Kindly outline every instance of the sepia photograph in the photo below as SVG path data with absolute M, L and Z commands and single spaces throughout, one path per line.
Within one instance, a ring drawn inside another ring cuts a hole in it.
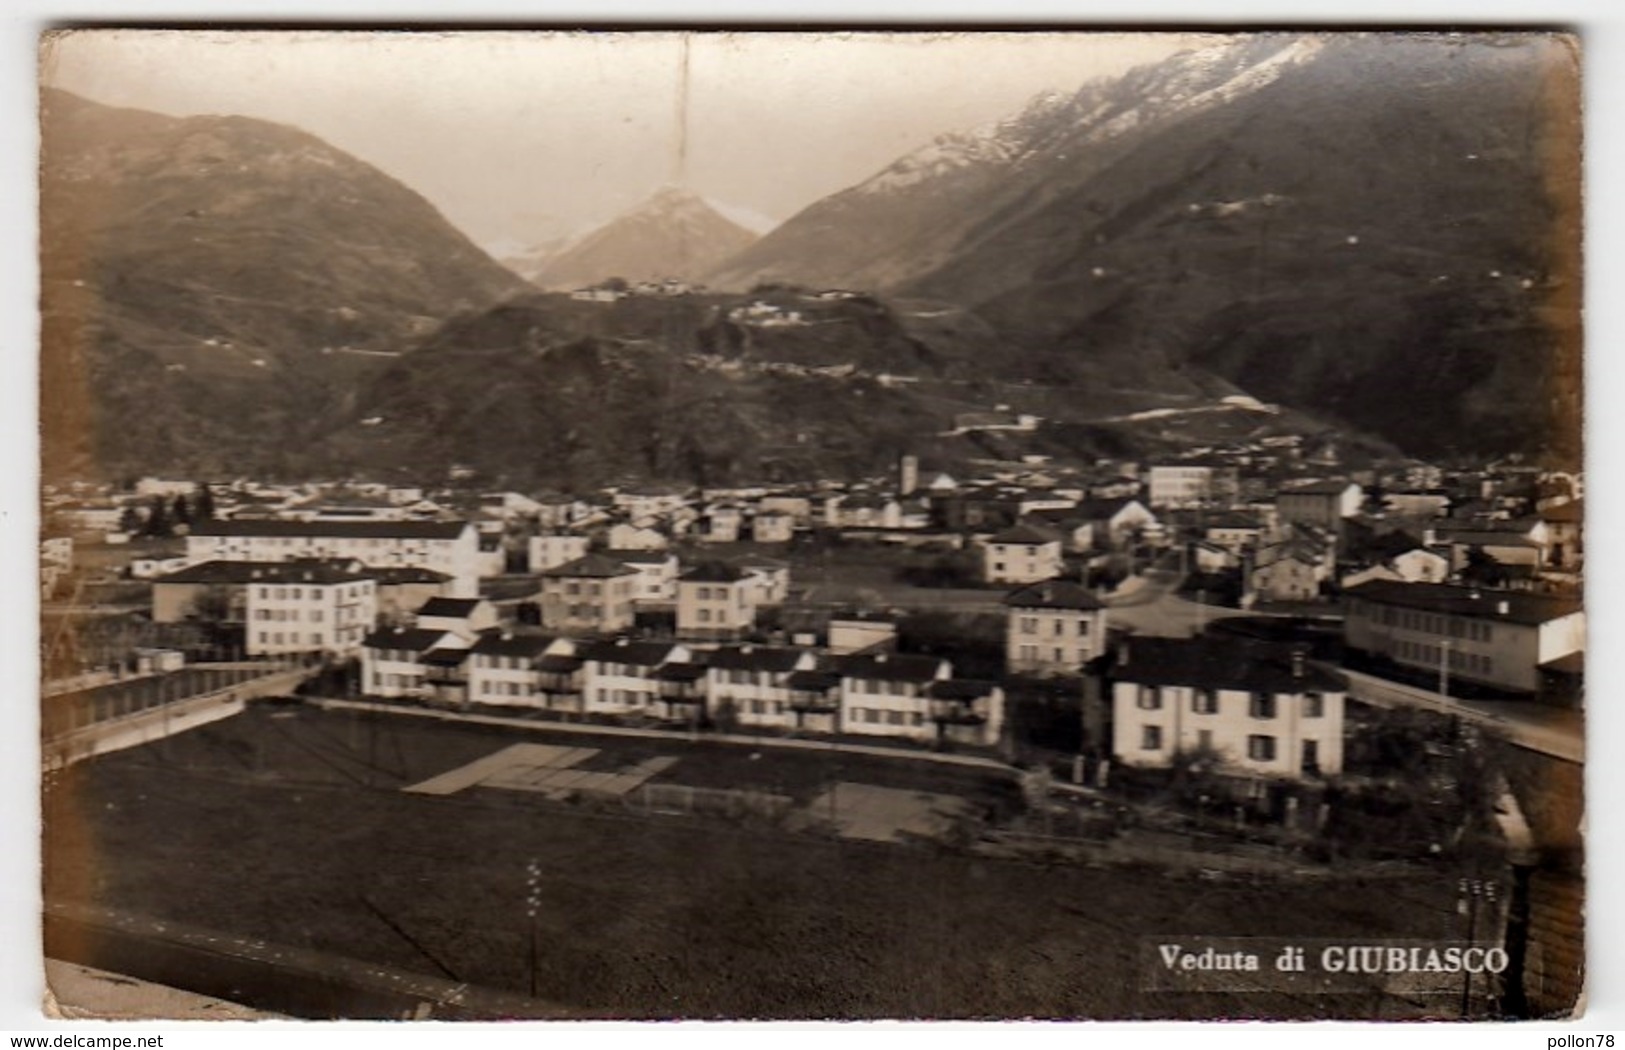
M 1586 1011 L 1586 479 L 1582 419 L 1582 38 L 1552 29 L 1303 30 L 271 29 L 60 28 L 38 38 L 39 781 L 41 954 L 49 1017 L 98 1020 L 1567 1021 Z

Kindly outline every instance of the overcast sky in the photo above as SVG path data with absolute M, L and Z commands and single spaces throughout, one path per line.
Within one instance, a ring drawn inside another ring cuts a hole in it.
M 680 184 L 721 203 L 779 222 L 821 197 L 859 181 L 942 132 L 969 128 L 1008 115 L 1044 89 L 1064 90 L 1204 42 L 1190 34 L 687 34 L 687 121 L 682 120 L 683 34 L 275 32 L 81 31 L 60 38 L 42 54 L 43 81 L 101 102 L 174 114 L 242 114 L 296 125 L 396 176 L 435 203 L 448 218 L 488 248 L 534 241 L 562 228 L 587 229 L 634 205 L 664 184 Z

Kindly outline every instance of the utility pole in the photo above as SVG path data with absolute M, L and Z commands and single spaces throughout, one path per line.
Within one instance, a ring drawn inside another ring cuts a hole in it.
M 831 739 L 831 766 L 832 776 L 829 795 L 830 807 L 830 819 L 832 830 L 838 831 L 838 791 L 840 771 L 839 764 L 839 744 Z
M 527 893 L 526 902 L 528 933 L 528 951 L 529 993 L 532 1000 L 538 996 L 538 937 L 537 922 L 540 900 L 539 874 L 540 870 L 538 862 L 533 859 L 527 864 Z
M 1476 937 L 1476 926 L 1479 901 L 1482 896 L 1487 906 L 1493 904 L 1496 894 L 1494 882 L 1487 880 L 1462 878 L 1458 882 L 1458 913 L 1465 915 L 1467 930 L 1466 942 L 1471 947 Z M 1471 1006 L 1472 972 L 1464 968 L 1460 1012 L 1461 1018 L 1467 1018 Z

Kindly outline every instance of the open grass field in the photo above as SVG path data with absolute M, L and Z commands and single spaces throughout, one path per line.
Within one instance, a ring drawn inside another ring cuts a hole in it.
M 932 847 L 866 844 L 718 820 L 638 817 L 547 802 L 533 793 L 482 788 L 435 798 L 397 790 L 507 747 L 518 734 L 396 717 L 259 707 L 226 722 L 76 766 L 47 800 L 47 899 L 105 906 L 517 992 L 529 990 L 526 864 L 540 866 L 536 994 L 592 1017 L 898 1017 L 1413 1016 L 1452 1013 L 1454 1004 L 1367 996 L 1179 996 L 1141 991 L 1142 936 L 1449 937 L 1454 931 L 1454 880 L 1445 871 L 1378 878 L 1197 878 L 1129 868 L 1093 868 L 992 860 Z M 631 765 L 658 752 L 679 758 L 661 777 L 781 790 L 812 801 L 832 773 L 819 759 L 712 745 L 589 739 L 618 765 Z M 1011 788 L 981 772 L 844 755 L 839 779 L 965 795 L 990 809 L 1009 804 Z

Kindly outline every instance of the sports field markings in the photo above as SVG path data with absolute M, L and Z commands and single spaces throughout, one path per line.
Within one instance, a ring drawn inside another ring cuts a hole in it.
M 948 832 L 958 820 L 974 811 L 971 803 L 963 797 L 891 788 L 856 782 L 839 782 L 832 792 L 827 791 L 807 804 L 802 811 L 808 818 L 829 820 L 842 838 L 884 842 L 902 841 L 904 836 L 938 838 Z
M 587 792 L 620 796 L 629 793 L 678 762 L 674 756 L 655 756 L 632 766 L 611 772 L 582 770 L 575 767 L 598 753 L 598 749 L 536 744 L 515 744 L 402 790 L 419 794 L 448 795 L 477 786 L 542 793 L 551 798 L 562 798 L 572 792 Z
M 573 766 L 598 753 L 597 749 L 538 744 L 515 744 L 414 785 L 402 789 L 413 794 L 448 795 L 504 776 L 533 775 L 537 776 Z

